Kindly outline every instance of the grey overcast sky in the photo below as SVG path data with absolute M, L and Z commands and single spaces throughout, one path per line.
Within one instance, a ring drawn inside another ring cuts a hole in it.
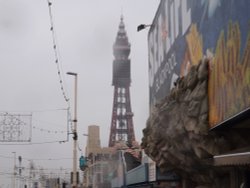
M 112 48 L 118 29 L 121 13 L 124 17 L 125 28 L 131 45 L 131 73 L 132 77 L 131 90 L 132 111 L 134 112 L 134 123 L 136 138 L 139 142 L 142 137 L 142 130 L 145 126 L 149 111 L 148 86 L 148 76 L 147 29 L 140 32 L 136 31 L 138 24 L 151 24 L 159 4 L 160 0 L 51 0 L 52 4 L 51 8 L 53 17 L 59 60 L 61 66 L 64 86 L 70 99 L 71 107 L 73 107 L 74 77 L 65 74 L 69 71 L 78 73 L 78 120 L 79 148 L 84 149 L 87 138 L 81 135 L 87 132 L 87 125 L 99 125 L 101 134 L 101 144 L 104 148 L 108 143 L 113 98 L 112 73 L 112 63 L 113 59 Z M 70 135 L 69 142 L 62 144 L 57 143 L 45 144 L 47 142 L 67 139 L 67 114 L 63 109 L 67 108 L 67 104 L 64 100 L 60 86 L 54 54 L 50 20 L 47 0 L 0 0 L 0 73 L 1 99 L 0 108 L 1 114 L 5 113 L 32 114 L 32 143 L 38 144 L 22 145 L 10 145 L 0 141 L 0 152 L 0 184 L 10 184 L 11 177 L 8 173 L 13 171 L 13 152 L 23 157 L 23 166 L 28 166 L 28 160 L 33 158 L 35 165 L 45 168 L 71 168 L 73 162 L 64 158 L 72 158 L 72 136 Z

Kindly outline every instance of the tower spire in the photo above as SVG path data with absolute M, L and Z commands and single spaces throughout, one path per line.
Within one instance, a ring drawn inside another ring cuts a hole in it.
M 113 77 L 112 84 L 114 87 L 114 92 L 113 105 L 111 125 L 110 131 L 109 146 L 110 147 L 114 146 L 117 141 L 133 142 L 135 139 L 133 123 L 133 114 L 131 110 L 130 92 L 129 88 L 130 88 L 131 79 L 130 68 L 130 61 L 129 57 L 130 51 L 130 45 L 125 28 L 125 25 L 123 19 L 123 15 L 121 15 L 120 21 L 117 34 L 113 48 L 113 53 L 114 57 L 113 64 Z

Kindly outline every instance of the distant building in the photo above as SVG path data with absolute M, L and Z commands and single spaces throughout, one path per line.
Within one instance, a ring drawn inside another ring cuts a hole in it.
M 87 164 L 88 166 L 84 172 L 84 187 L 100 188 L 104 188 L 109 187 L 109 183 L 111 178 L 109 172 L 111 171 L 112 167 L 111 167 L 109 162 L 111 161 L 113 152 L 112 153 L 112 148 L 103 148 L 101 147 L 100 138 L 100 130 L 99 126 L 95 125 L 90 125 L 89 127 L 88 125 L 87 143 L 85 156 L 87 157 Z
M 91 125 L 89 126 L 88 127 L 88 132 L 87 137 L 88 135 L 87 141 L 86 152 L 86 156 L 87 156 L 91 153 L 95 154 L 99 152 L 101 148 L 100 141 L 100 130 L 99 126 L 95 125 Z

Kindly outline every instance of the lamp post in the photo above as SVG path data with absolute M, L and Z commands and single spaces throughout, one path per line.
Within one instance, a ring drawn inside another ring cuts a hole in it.
M 77 138 L 78 140 L 77 131 L 77 73 L 69 72 L 66 73 L 69 75 L 70 75 L 74 76 L 75 80 L 75 84 L 74 89 L 75 87 L 74 96 L 74 115 L 73 124 L 74 122 L 73 131 L 73 171 L 72 184 L 72 188 L 77 188 Z

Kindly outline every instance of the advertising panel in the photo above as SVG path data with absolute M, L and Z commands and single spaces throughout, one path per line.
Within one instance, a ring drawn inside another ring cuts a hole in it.
M 148 35 L 149 53 L 149 76 L 150 98 L 150 107 L 156 104 L 156 102 L 168 95 L 175 81 L 178 77 L 185 76 L 189 70 L 190 66 L 197 64 L 203 57 L 207 57 L 211 59 L 210 65 L 208 90 L 209 100 L 209 122 L 211 128 L 245 110 L 250 108 L 250 10 L 250 0 L 245 0 L 162 0 L 159 7 Z

